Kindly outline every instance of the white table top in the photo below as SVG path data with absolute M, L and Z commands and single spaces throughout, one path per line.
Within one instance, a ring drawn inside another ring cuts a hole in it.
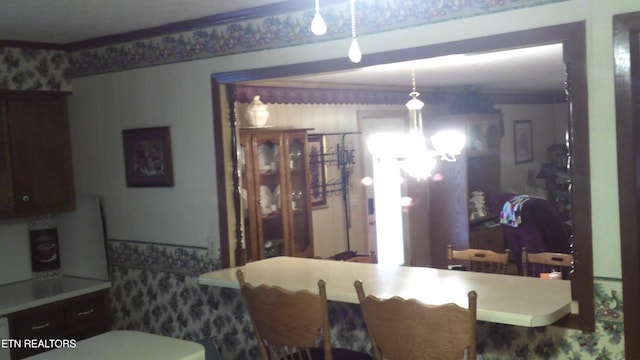
M 0 316 L 11 313 L 66 299 L 109 288 L 111 287 L 110 281 L 65 276 L 53 278 L 28 280 L 0 286 Z
M 204 347 L 198 343 L 136 331 L 111 331 L 77 342 L 74 347 L 63 347 L 45 352 L 28 358 L 28 359 L 57 360 L 80 359 L 123 360 L 154 360 L 158 359 L 175 360 L 205 360 L 205 354 Z
M 246 281 L 255 285 L 260 284 L 277 285 L 292 291 L 305 289 L 317 293 L 317 280 L 323 278 L 326 282 L 327 296 L 329 300 L 358 304 L 357 294 L 353 285 L 355 280 L 361 280 L 366 294 L 386 298 L 394 296 L 417 299 L 427 304 L 455 303 L 463 307 L 468 307 L 467 293 L 472 290 L 477 291 L 477 319 L 483 321 L 529 327 L 548 326 L 571 312 L 571 293 L 569 281 L 528 278 L 511 275 L 501 275 L 418 267 L 393 266 L 328 260 L 285 257 L 277 257 L 249 263 L 244 266 L 219 270 L 203 274 L 199 278 L 199 284 L 232 288 L 239 288 L 235 270 L 243 268 Z

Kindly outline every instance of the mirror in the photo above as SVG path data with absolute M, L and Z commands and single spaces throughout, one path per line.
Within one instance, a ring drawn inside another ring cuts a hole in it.
M 487 52 L 510 48 L 518 48 L 543 44 L 562 43 L 567 75 L 567 90 L 570 107 L 568 135 L 569 147 L 569 159 L 573 181 L 571 187 L 571 202 L 573 226 L 573 241 L 575 245 L 576 269 L 572 282 L 572 293 L 579 306 L 578 314 L 567 319 L 564 325 L 588 331 L 594 331 L 593 272 L 591 262 L 591 215 L 587 97 L 585 35 L 584 22 L 569 24 L 473 39 L 367 55 L 358 66 L 367 66 L 454 54 Z M 229 104 L 231 124 L 223 122 L 223 112 L 219 106 L 214 106 L 214 133 L 228 136 L 226 149 L 220 135 L 216 140 L 218 186 L 223 266 L 230 266 L 230 249 L 239 244 L 235 251 L 241 255 L 241 240 L 242 230 L 239 225 L 240 213 L 240 200 L 237 151 L 237 126 L 233 103 L 233 94 L 225 93 L 221 85 L 279 77 L 329 72 L 357 68 L 345 59 L 339 59 L 212 75 L 212 91 L 215 104 Z M 230 174 L 225 166 L 223 154 L 231 155 L 232 168 L 236 170 Z M 226 204 L 227 190 L 233 186 L 233 204 Z M 227 215 L 227 209 L 235 209 L 230 219 Z

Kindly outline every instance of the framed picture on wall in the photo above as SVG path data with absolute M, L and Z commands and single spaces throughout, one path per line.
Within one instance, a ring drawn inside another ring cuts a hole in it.
M 515 164 L 519 164 L 531 162 L 533 161 L 533 146 L 532 125 L 531 120 L 516 120 L 513 125 L 514 133 L 514 152 Z
M 124 150 L 125 162 L 126 183 L 128 187 L 170 187 L 174 186 L 170 138 L 170 128 L 168 126 L 164 127 L 145 128 L 122 130 Z
M 318 135 L 310 134 L 308 137 L 308 150 L 310 174 L 311 198 L 312 208 L 327 207 L 326 190 L 326 172 L 324 159 L 325 139 L 323 135 Z

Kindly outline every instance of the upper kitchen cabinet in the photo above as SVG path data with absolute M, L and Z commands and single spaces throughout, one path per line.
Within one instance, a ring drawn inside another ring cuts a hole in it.
M 38 93 L 32 92 L 24 93 L 0 92 L 0 218 L 25 217 L 74 210 L 75 204 L 70 135 L 67 114 L 66 93 Z
M 303 129 L 268 128 L 240 129 L 241 174 L 244 221 L 247 243 L 247 260 L 252 261 L 277 256 L 313 257 L 313 237 L 311 215 L 309 164 L 307 150 L 307 131 Z

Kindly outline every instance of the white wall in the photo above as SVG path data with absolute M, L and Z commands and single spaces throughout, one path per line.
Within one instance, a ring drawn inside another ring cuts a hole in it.
M 85 195 L 97 194 L 103 196 L 108 238 L 191 245 L 207 246 L 209 237 L 218 238 L 218 220 L 210 82 L 208 76 L 211 71 L 199 63 L 192 62 L 74 79 L 74 92 L 69 101 L 74 168 L 77 193 Z M 161 126 L 170 125 L 175 187 L 147 188 L 128 188 L 125 183 L 122 129 Z
M 209 74 L 236 70 L 345 57 L 349 39 L 342 39 L 300 46 L 227 56 L 211 59 L 77 79 L 73 81 L 74 94 L 71 100 L 71 121 L 73 129 L 75 168 L 79 194 L 102 194 L 105 199 L 109 237 L 183 244 L 203 244 L 208 236 L 217 234 L 217 215 L 213 155 Z M 621 278 L 616 166 L 615 121 L 612 40 L 612 14 L 640 11 L 640 3 L 636 0 L 572 0 L 553 4 L 411 28 L 360 37 L 359 42 L 365 58 L 370 53 L 451 41 L 564 23 L 586 20 L 590 131 L 598 137 L 590 143 L 594 250 L 594 271 L 597 276 Z M 162 189 L 127 189 L 124 185 L 123 165 L 120 132 L 125 127 L 171 125 L 174 145 L 175 187 Z
M 503 111 L 504 136 L 501 143 L 501 187 L 504 192 L 514 192 L 527 182 L 528 171 L 533 171 L 534 176 L 538 174 L 542 164 L 548 162 L 547 148 L 551 145 L 565 142 L 563 135 L 566 130 L 568 121 L 568 112 L 566 104 L 550 105 L 530 105 L 500 105 L 495 106 Z M 531 120 L 533 133 L 533 161 L 529 163 L 515 164 L 513 123 L 518 120 Z M 536 180 L 537 185 L 544 188 L 546 185 L 544 180 Z

